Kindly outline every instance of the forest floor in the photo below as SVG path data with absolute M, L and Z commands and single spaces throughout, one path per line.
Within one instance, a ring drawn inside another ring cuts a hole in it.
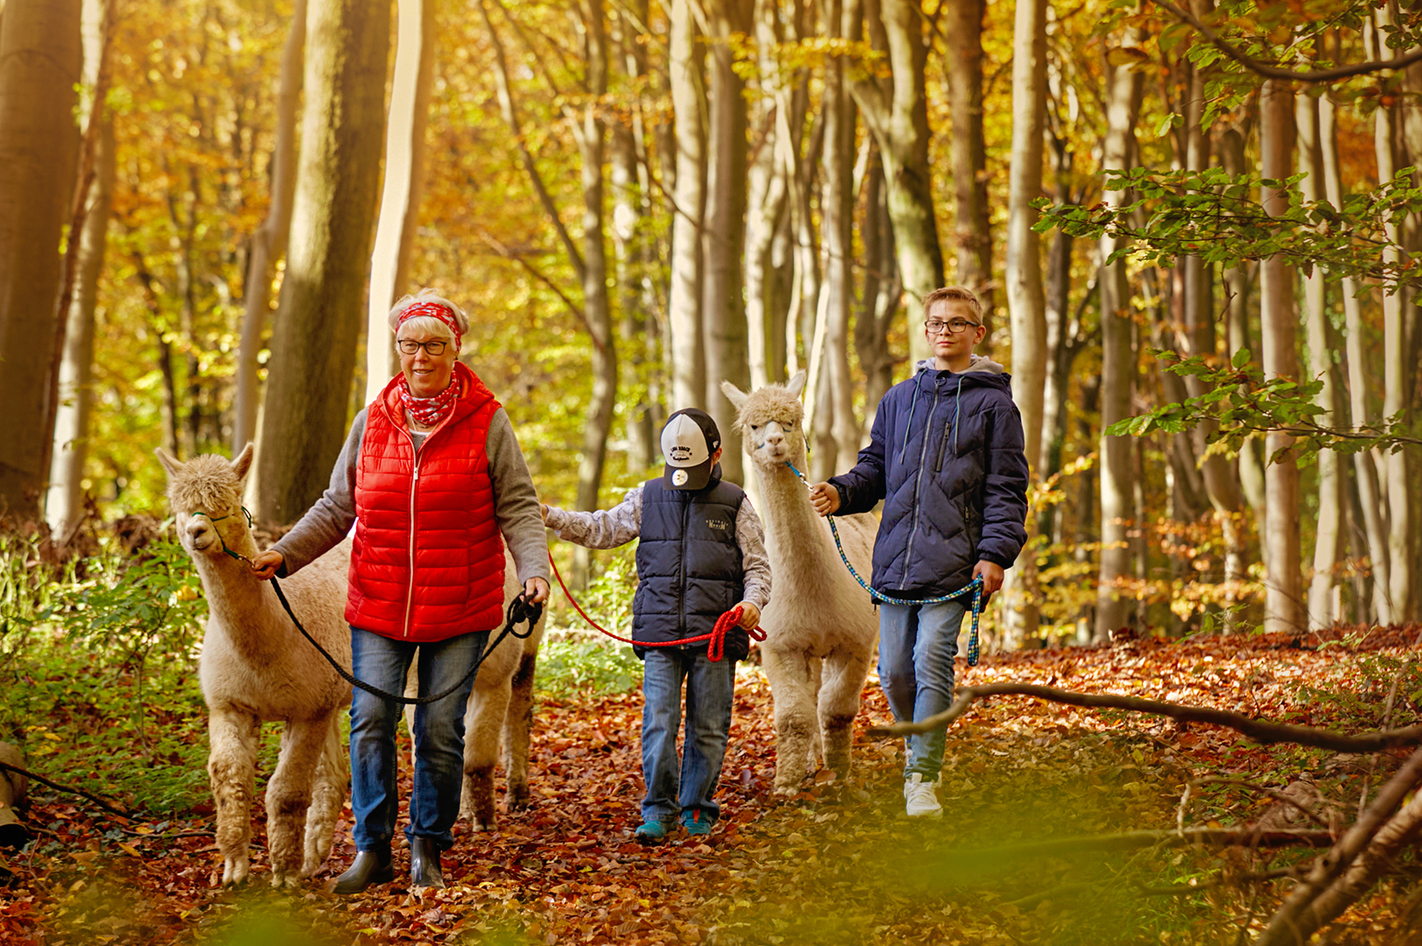
M 252 882 L 242 889 L 222 889 L 210 814 L 154 823 L 118 819 L 38 785 L 27 816 L 37 840 L 1 860 L 0 944 L 210 943 L 259 946 L 318 943 L 960 943 L 971 944 L 1244 943 L 1267 919 L 1292 882 L 1249 878 L 1314 857 L 1317 852 L 1154 846 L 1115 851 L 1023 848 L 1034 841 L 1186 826 L 1251 824 L 1275 803 L 1263 792 L 1303 780 L 1317 789 L 1323 821 L 1346 828 L 1367 790 L 1375 790 L 1407 752 L 1358 757 L 1290 746 L 1261 747 L 1225 730 L 1118 712 L 1077 710 L 1024 697 L 999 697 L 977 705 L 948 730 L 942 822 L 909 821 L 903 815 L 900 745 L 866 738 L 867 727 L 890 717 L 872 676 L 855 727 L 855 777 L 847 788 L 822 774 L 789 801 L 772 800 L 773 732 L 770 692 L 757 666 L 741 665 L 731 742 L 721 782 L 722 820 L 704 843 L 678 837 L 651 849 L 632 841 L 641 790 L 638 747 L 640 695 L 635 692 L 540 703 L 531 765 L 535 805 L 504 815 L 496 832 L 476 835 L 461 824 L 444 864 L 449 887 L 417 898 L 399 878 L 407 865 L 403 848 L 396 854 L 397 880 L 354 898 L 336 898 L 329 887 L 353 855 L 347 808 L 330 861 L 312 882 L 288 894 L 269 889 L 264 849 L 255 849 Z M 1414 630 L 1333 633 L 1328 640 L 1243 635 L 989 656 L 971 671 L 959 662 L 960 683 L 1027 682 L 1224 708 L 1267 719 L 1356 732 L 1381 727 L 1388 689 L 1405 670 L 1391 727 L 1418 722 Z M 1332 928 L 1330 944 L 1417 942 L 1407 916 L 1419 877 L 1415 858 L 1397 877 L 1377 886 Z M 1194 786 L 1192 804 L 1179 805 L 1186 782 L 1211 776 L 1236 780 Z

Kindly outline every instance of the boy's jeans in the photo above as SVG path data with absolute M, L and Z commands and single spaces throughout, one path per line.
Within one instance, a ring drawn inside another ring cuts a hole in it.
M 897 721 L 920 721 L 945 710 L 952 704 L 954 683 L 954 659 L 958 651 L 957 637 L 967 607 L 961 598 L 945 602 L 920 605 L 880 604 L 880 626 L 879 674 L 881 685 Z M 906 741 L 907 760 L 905 779 L 918 772 L 928 781 L 936 780 L 942 765 L 946 731 L 940 728 L 930 733 L 910 735 Z
M 465 708 L 473 685 L 472 675 L 461 688 L 435 703 L 416 706 L 412 734 L 416 756 L 407 837 L 433 837 L 441 851 L 453 846 L 451 828 L 458 817 L 462 787 Z M 398 808 L 396 730 L 403 706 L 378 697 L 358 687 L 352 692 L 350 745 L 352 786 L 353 838 L 358 851 L 388 851 L 394 832 Z M 454 685 L 483 653 L 489 632 L 469 633 L 438 642 L 416 643 L 396 640 L 352 627 L 353 676 L 389 693 L 403 693 L 408 669 L 418 650 L 420 695 L 434 695 Z
M 713 822 L 719 817 L 719 806 L 713 799 L 721 770 L 731 722 L 735 661 L 724 657 L 720 662 L 709 662 L 705 645 L 692 651 L 682 648 L 647 648 L 644 659 L 642 751 L 643 773 L 647 791 L 642 806 L 643 821 L 671 823 L 682 813 L 700 812 L 702 821 Z M 683 679 L 686 683 L 686 718 L 684 746 L 679 779 L 676 740 L 680 723 Z

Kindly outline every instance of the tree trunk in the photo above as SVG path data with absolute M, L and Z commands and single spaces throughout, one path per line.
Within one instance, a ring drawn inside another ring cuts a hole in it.
M 861 229 L 865 270 L 862 295 L 855 322 L 854 337 L 860 368 L 865 380 L 865 430 L 871 429 L 878 404 L 893 382 L 894 358 L 888 342 L 889 328 L 899 309 L 902 287 L 898 272 L 892 225 L 887 212 L 882 160 L 872 139 L 865 143 L 869 150 L 864 177 L 865 213 Z
M 670 14 L 669 71 L 676 143 L 669 318 L 672 382 L 672 410 L 701 405 L 706 395 L 707 379 L 702 310 L 702 223 L 705 210 L 706 164 L 706 101 L 703 79 L 703 56 L 692 8 L 693 0 L 672 0 Z
M 84 475 L 93 400 L 91 386 L 94 352 L 94 320 L 99 279 L 103 269 L 116 168 L 113 114 L 101 105 L 94 117 L 99 124 L 85 134 L 93 137 L 92 180 L 87 192 L 82 233 L 73 251 L 78 253 L 72 296 L 68 309 L 63 360 L 60 369 L 46 515 L 52 530 L 59 535 L 80 523 L 84 513 Z M 106 5 L 98 0 L 85 0 L 83 13 L 84 83 L 90 96 L 101 95 L 108 84 L 101 81 L 100 70 L 110 27 L 104 20 Z
M 404 0 L 398 3 L 397 45 L 386 134 L 383 188 L 371 261 L 370 289 L 367 310 L 364 404 L 372 403 L 399 367 L 387 318 L 394 301 L 408 292 L 409 264 L 417 232 L 423 181 L 426 130 L 439 24 L 437 0 Z
M 294 0 L 292 20 L 283 51 L 278 91 L 275 141 L 269 171 L 271 194 L 267 217 L 252 236 L 244 289 L 244 310 L 237 362 L 232 455 L 237 456 L 256 435 L 260 403 L 258 360 L 270 307 L 273 265 L 285 254 L 288 241 L 296 180 L 297 143 L 297 113 L 301 95 L 305 48 L 307 0 Z
M 882 24 L 892 78 L 892 92 L 888 93 L 871 79 L 856 80 L 850 88 L 882 155 L 888 212 L 892 221 L 900 272 L 910 303 L 909 356 L 914 362 L 930 356 L 925 334 L 918 329 L 924 296 L 944 283 L 944 265 L 933 206 L 925 69 L 927 48 L 923 35 L 923 13 L 917 4 L 902 0 L 866 0 L 865 16 Z
M 748 171 L 748 205 L 746 222 L 745 293 L 750 383 L 754 389 L 786 379 L 784 317 L 773 257 L 777 234 L 781 231 L 787 210 L 786 163 L 780 159 L 780 118 L 778 111 L 784 102 L 788 108 L 788 96 L 774 55 L 782 35 L 777 3 L 772 0 L 757 0 L 755 16 L 755 29 L 760 69 L 760 90 L 755 102 L 757 113 L 755 125 L 760 131 Z
M 1318 514 L 1312 576 L 1307 599 L 1307 617 L 1310 630 L 1326 628 L 1343 619 L 1336 604 L 1339 571 L 1346 553 L 1344 526 L 1345 493 L 1339 453 L 1322 449 L 1317 456 Z M 1325 412 L 1314 418 L 1318 423 L 1330 427 L 1338 422 L 1337 388 L 1333 354 L 1337 347 L 1330 339 L 1326 306 L 1326 288 L 1323 274 L 1316 269 L 1304 277 L 1305 317 L 1309 361 L 1308 378 L 1321 380 L 1323 385 L 1314 402 Z M 1298 132 L 1299 170 L 1306 175 L 1300 184 L 1304 200 L 1315 201 L 1326 197 L 1318 99 L 1304 94 L 1296 99 L 1296 125 Z
M 1040 464 L 1046 355 L 1045 303 L 1038 235 L 1031 230 L 1038 213 L 1029 203 L 1041 195 L 1046 93 L 1046 0 L 1019 0 L 1016 8 L 1013 69 L 1013 126 L 1009 180 L 1009 215 L 1005 257 L 1007 297 L 1012 333 L 1013 395 L 1022 416 L 1026 457 L 1036 469 Z M 1036 635 L 1039 618 L 1036 594 L 1035 555 L 1029 550 L 1019 557 L 1017 570 L 1010 572 L 1002 610 L 1009 645 Z
M 706 203 L 702 242 L 703 269 L 702 310 L 707 386 L 696 403 L 681 406 L 702 406 L 716 421 L 721 433 L 724 451 L 721 462 L 724 477 L 731 482 L 743 483 L 741 439 L 734 429 L 735 407 L 720 393 L 720 383 L 727 379 L 744 391 L 749 385 L 747 325 L 743 299 L 743 261 L 747 204 L 747 110 L 743 80 L 736 74 L 732 38 L 751 29 L 752 0 L 702 0 L 707 32 L 709 69 Z
M 991 327 L 995 292 L 992 277 L 992 249 L 984 125 L 982 82 L 984 0 L 960 0 L 943 5 L 943 31 L 947 54 L 945 58 L 951 119 L 952 178 L 955 195 L 954 239 L 957 265 L 956 281 L 974 292 L 982 305 L 985 319 Z
M 1099 446 L 1101 491 L 1100 555 L 1094 637 L 1099 641 L 1107 640 L 1112 631 L 1132 623 L 1135 603 L 1118 592 L 1118 583 L 1132 574 L 1130 531 L 1137 521 L 1134 491 L 1132 436 L 1107 436 L 1105 428 L 1131 415 L 1136 362 L 1132 341 L 1134 323 L 1124 261 L 1106 262 L 1120 244 L 1114 237 L 1102 236 L 1099 251 L 1103 266 L 1098 275 L 1102 329 L 1102 369 L 1100 389 L 1101 437 Z M 1120 65 L 1112 69 L 1107 110 L 1107 133 L 1103 148 L 1102 167 L 1128 169 L 1135 159 L 1134 133 L 1143 93 L 1143 78 L 1139 72 Z M 1102 196 L 1109 206 L 1118 207 L 1127 199 L 1123 192 L 1111 191 Z
M 1355 619 L 1388 625 L 1393 621 L 1388 588 L 1388 533 L 1378 485 L 1378 470 L 1371 451 L 1357 451 L 1353 455 L 1354 478 L 1357 486 L 1361 519 L 1370 561 L 1371 614 L 1355 615 Z M 1345 326 L 1345 353 L 1351 426 L 1371 425 L 1376 420 L 1370 408 L 1368 395 L 1371 385 L 1365 366 L 1366 342 L 1357 280 L 1345 277 L 1340 284 Z M 1325 94 L 1319 101 L 1320 145 L 1327 199 L 1335 207 L 1342 207 L 1343 185 L 1338 157 L 1334 101 Z
M 60 327 L 60 314 L 55 311 L 61 275 L 60 237 L 70 210 L 78 141 L 73 119 L 75 94 L 81 71 L 81 0 L 8 0 L 0 33 L 0 365 L 0 393 L 6 408 L 0 412 L 0 513 L 37 519 L 48 470 L 44 460 L 54 433 L 44 424 Z
M 378 191 L 390 25 L 389 0 L 313 0 L 308 11 L 302 146 L 292 218 L 292 238 L 271 348 L 272 353 L 256 470 L 257 518 L 267 526 L 294 521 L 318 498 L 343 442 L 346 429 Z
M 1265 519 L 1266 572 L 1265 631 L 1297 634 L 1306 627 L 1302 584 L 1299 509 L 1299 473 L 1290 435 L 1274 431 L 1265 438 L 1265 484 L 1268 497 Z M 1279 256 L 1262 261 L 1260 286 L 1263 369 L 1266 378 L 1299 379 L 1296 339 L 1297 314 L 1295 310 L 1292 267 Z M 1293 95 L 1288 86 L 1273 79 L 1265 83 L 1261 96 L 1261 172 L 1264 179 L 1283 180 L 1291 171 Z M 1269 214 L 1282 214 L 1288 203 L 1283 190 L 1261 185 L 1261 203 Z

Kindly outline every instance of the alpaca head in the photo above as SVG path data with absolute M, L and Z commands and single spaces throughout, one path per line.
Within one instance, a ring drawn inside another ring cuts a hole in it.
M 800 371 L 784 385 L 770 385 L 746 394 L 729 382 L 722 382 L 721 389 L 738 410 L 735 426 L 742 434 L 746 452 L 757 466 L 767 470 L 782 466 L 788 461 L 803 471 L 805 464 L 805 438 L 802 424 L 804 413 L 800 399 L 805 383 L 805 371 Z
M 223 545 L 234 548 L 249 530 L 241 500 L 244 481 L 252 463 L 253 447 L 249 443 L 235 462 L 215 455 L 200 455 L 185 463 L 174 458 L 161 449 L 155 451 L 168 475 L 167 492 L 181 544 L 195 558 L 204 555 L 221 558 L 224 554 Z

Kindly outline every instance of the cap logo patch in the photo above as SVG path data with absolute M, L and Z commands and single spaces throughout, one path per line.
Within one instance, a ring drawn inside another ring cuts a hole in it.
M 673 485 L 680 486 L 685 484 L 689 478 L 685 469 L 677 469 L 673 475 Z

